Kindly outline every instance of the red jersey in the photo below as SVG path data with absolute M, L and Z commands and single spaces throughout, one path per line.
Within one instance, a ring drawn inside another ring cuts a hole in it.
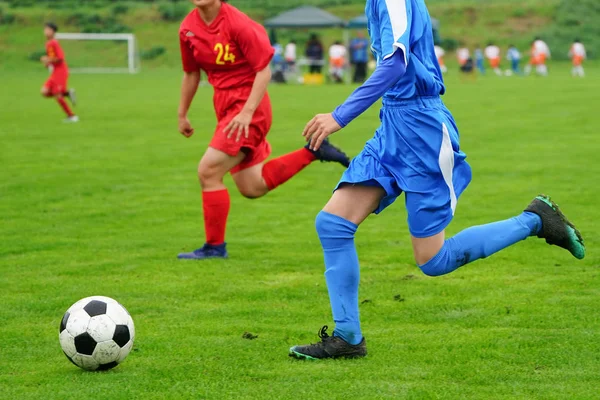
M 47 56 L 51 58 L 55 58 L 58 60 L 51 63 L 54 72 L 60 72 L 64 73 L 69 71 L 65 60 L 64 53 L 59 43 L 56 39 L 51 39 L 46 42 L 46 48 Z
M 274 52 L 266 31 L 262 26 L 234 7 L 226 3 L 222 3 L 219 13 L 215 20 L 209 25 L 202 20 L 197 9 L 189 13 L 181 24 L 179 33 L 181 53 L 184 71 L 189 72 L 197 71 L 201 69 L 207 72 L 209 82 L 216 89 L 228 89 L 253 85 L 256 73 L 267 67 L 273 56 Z

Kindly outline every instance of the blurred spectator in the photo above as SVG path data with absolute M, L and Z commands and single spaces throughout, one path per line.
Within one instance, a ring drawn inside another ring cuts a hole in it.
M 441 46 L 435 44 L 434 48 L 435 54 L 442 73 L 446 73 L 447 72 L 447 68 L 445 65 L 444 59 L 445 51 Z
M 586 51 L 584 46 L 579 39 L 575 39 L 571 47 L 569 52 L 569 56 L 572 60 L 573 65 L 572 72 L 573 77 L 584 77 L 585 75 L 584 69 L 582 65 L 587 56 Z
M 511 65 L 511 69 L 512 73 L 519 74 L 521 73 L 519 63 L 520 65 L 521 55 L 519 51 L 515 46 L 511 44 L 508 49 L 507 54 L 507 59 L 510 61 Z
M 353 78 L 353 82 L 357 83 L 361 83 L 365 81 L 367 73 L 368 52 L 369 43 L 362 31 L 358 31 L 356 39 L 355 37 L 350 43 L 350 50 L 351 58 L 350 62 L 354 65 L 355 69 Z
M 502 72 L 500 68 L 500 57 L 501 51 L 499 47 L 494 44 L 495 43 L 490 42 L 485 49 L 484 53 L 492 69 L 497 75 L 501 76 Z
M 287 65 L 287 69 L 290 71 L 295 72 L 295 68 L 297 56 L 297 48 L 296 44 L 294 40 L 291 40 L 285 47 L 284 51 L 284 55 L 285 61 Z
M 329 49 L 329 53 L 330 73 L 332 80 L 337 83 L 343 83 L 344 71 L 345 67 L 347 63 L 347 49 L 340 41 L 336 41 Z
M 305 54 L 310 63 L 309 73 L 313 74 L 320 74 L 322 70 L 324 55 L 323 47 L 321 42 L 316 34 L 312 34 L 309 40 L 306 45 L 306 49 Z
M 283 56 L 283 49 L 281 45 L 275 42 L 272 46 L 274 50 L 274 54 L 271 61 L 272 65 L 272 82 L 285 83 L 285 79 L 283 73 L 285 66 L 285 62 Z
M 476 67 L 483 76 L 485 73 L 484 59 L 483 52 L 480 47 L 478 44 L 474 52 L 475 57 L 475 61 Z

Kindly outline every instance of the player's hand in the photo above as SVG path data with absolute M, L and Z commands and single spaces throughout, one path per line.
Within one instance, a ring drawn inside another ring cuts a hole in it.
M 235 116 L 225 128 L 223 132 L 227 134 L 228 139 L 232 137 L 235 133 L 236 137 L 236 142 L 240 140 L 243 133 L 246 139 L 249 137 L 249 127 L 252 121 L 253 114 L 246 111 L 242 111 L 237 115 Z
M 318 114 L 311 120 L 307 124 L 304 129 L 303 134 L 309 144 L 309 148 L 314 151 L 318 150 L 324 140 L 330 135 L 342 129 L 342 128 L 333 117 L 331 113 L 327 114 Z
M 45 55 L 41 57 L 40 60 L 43 64 L 48 65 L 49 61 L 49 57 Z
M 180 117 L 179 120 L 179 132 L 183 135 L 188 138 L 192 136 L 194 132 L 194 130 L 191 125 L 187 117 Z

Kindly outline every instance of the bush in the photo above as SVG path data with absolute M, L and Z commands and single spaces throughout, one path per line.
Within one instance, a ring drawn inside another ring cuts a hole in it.
M 457 49 L 459 44 L 458 40 L 451 38 L 443 38 L 445 39 L 441 40 L 440 46 L 446 51 L 453 51 Z
M 597 0 L 579 0 L 575 2 L 571 0 L 561 0 L 555 11 L 553 24 L 541 32 L 540 35 L 549 45 L 553 49 L 552 56 L 553 59 L 568 59 L 568 50 L 574 39 L 577 37 L 581 39 L 586 47 L 589 58 L 596 58 L 600 53 L 600 25 L 597 20 L 600 13 L 600 2 Z
M 112 14 L 116 16 L 118 15 L 122 15 L 127 13 L 129 9 L 129 6 L 120 4 L 115 6 L 112 9 Z
M 29 60 L 39 62 L 40 58 L 45 55 L 46 55 L 46 51 L 44 50 L 40 50 L 30 53 L 30 55 L 28 57 Z
M 14 14 L 4 14 L 0 16 L 0 24 L 5 25 L 11 24 L 15 22 L 16 18 Z
M 140 58 L 144 60 L 151 60 L 156 58 L 166 53 L 166 49 L 164 47 L 160 46 L 155 46 L 147 50 L 142 50 L 140 53 Z
M 161 19 L 165 21 L 179 21 L 183 19 L 189 12 L 189 8 L 188 8 L 187 4 L 181 3 L 172 3 L 170 4 L 161 4 L 158 10 L 161 16 Z

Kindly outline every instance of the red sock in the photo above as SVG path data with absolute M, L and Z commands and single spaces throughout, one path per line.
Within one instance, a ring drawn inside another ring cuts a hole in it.
M 265 164 L 262 171 L 262 176 L 266 183 L 269 190 L 272 190 L 285 182 L 295 175 L 316 159 L 313 153 L 305 148 L 301 149 L 274 159 Z
M 64 98 L 65 97 L 57 97 L 57 101 L 62 108 L 64 110 L 68 117 L 70 117 L 74 115 L 72 111 L 67 103 Z
M 213 245 L 219 245 L 224 243 L 227 218 L 230 208 L 230 198 L 227 189 L 208 192 L 202 192 L 203 207 L 205 228 L 206 240 L 207 243 Z

